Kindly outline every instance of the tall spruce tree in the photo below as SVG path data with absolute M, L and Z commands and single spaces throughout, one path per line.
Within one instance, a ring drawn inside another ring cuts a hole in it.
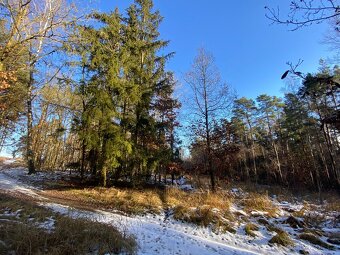
M 136 0 L 135 3 L 128 8 L 125 20 L 125 46 L 128 50 L 129 54 L 129 59 L 126 76 L 128 84 L 138 95 L 133 106 L 134 117 L 132 125 L 130 127 L 130 131 L 132 135 L 133 151 L 133 156 L 130 167 L 131 171 L 130 174 L 132 179 L 136 176 L 145 174 L 149 174 L 148 170 L 154 164 L 156 139 L 157 138 L 154 118 L 152 118 L 151 113 L 152 103 L 156 93 L 157 88 L 164 82 L 164 64 L 171 54 L 163 56 L 158 53 L 168 45 L 168 41 L 159 40 L 159 33 L 158 28 L 162 18 L 158 11 L 153 11 L 153 4 L 151 0 Z
M 86 71 L 92 76 L 88 83 L 84 85 L 83 92 L 86 98 L 86 106 L 82 118 L 82 124 L 86 126 L 82 130 L 82 135 L 85 140 L 91 162 L 92 172 L 100 176 L 101 183 L 102 187 L 107 185 L 107 172 L 111 169 L 118 167 L 123 154 L 130 151 L 130 144 L 125 135 L 121 127 L 122 115 L 121 105 L 124 100 L 124 82 L 122 74 L 122 36 L 121 18 L 117 11 L 109 14 L 93 14 L 93 18 L 102 23 L 99 29 L 88 27 L 82 30 L 84 35 L 90 43 L 89 56 L 89 64 Z

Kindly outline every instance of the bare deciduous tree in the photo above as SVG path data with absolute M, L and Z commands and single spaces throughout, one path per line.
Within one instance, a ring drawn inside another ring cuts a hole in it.
M 194 103 L 193 109 L 195 117 L 193 121 L 193 126 L 195 130 L 195 134 L 204 140 L 206 148 L 208 168 L 210 176 L 212 190 L 215 191 L 216 186 L 214 169 L 212 163 L 212 156 L 211 135 L 213 122 L 225 117 L 226 110 L 230 107 L 232 101 L 230 87 L 225 83 L 221 81 L 220 74 L 215 64 L 213 55 L 202 48 L 200 48 L 195 58 L 190 71 L 186 74 L 185 79 L 186 83 L 190 85 L 193 93 Z

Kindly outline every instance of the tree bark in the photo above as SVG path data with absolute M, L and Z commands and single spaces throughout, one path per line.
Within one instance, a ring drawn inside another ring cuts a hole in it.
M 32 102 L 33 98 L 32 91 L 34 82 L 33 71 L 34 66 L 34 62 L 31 58 L 33 57 L 30 53 L 30 61 L 29 80 L 27 86 L 27 138 L 27 145 L 26 143 L 27 149 L 27 158 L 28 170 L 28 174 L 33 174 L 36 172 L 34 158 L 34 154 L 32 146 L 33 141 L 32 137 L 33 125 L 33 119 Z

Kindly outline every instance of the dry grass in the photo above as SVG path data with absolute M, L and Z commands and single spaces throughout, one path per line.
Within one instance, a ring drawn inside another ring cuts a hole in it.
M 99 188 L 73 189 L 61 191 L 50 191 L 50 195 L 55 198 L 66 199 L 72 204 L 85 205 L 93 207 L 99 207 L 118 210 L 125 213 L 130 214 L 160 213 L 161 210 L 168 209 L 173 209 L 175 219 L 184 221 L 207 227 L 210 226 L 217 232 L 226 232 L 224 231 L 236 232 L 228 222 L 235 221 L 235 217 L 229 210 L 231 201 L 227 194 L 222 192 L 212 193 L 208 191 L 188 192 L 183 191 L 176 188 L 172 187 L 164 190 L 158 189 L 143 190 L 111 188 Z
M 79 199 L 87 204 L 91 204 L 107 208 L 114 209 L 130 214 L 157 213 L 159 213 L 162 207 L 162 201 L 157 191 L 158 190 L 143 190 L 143 191 L 131 189 L 103 188 L 90 188 L 86 189 L 75 189 L 64 191 L 62 191 L 62 194 L 68 197 L 74 197 L 75 199 Z
M 305 213 L 303 217 L 305 223 L 309 226 L 315 228 L 319 228 L 326 220 L 326 218 L 324 214 L 322 213 L 315 213 L 309 212 L 311 213 Z
M 311 209 L 309 204 L 306 202 L 304 202 L 303 207 L 298 211 L 293 212 L 292 215 L 295 217 L 300 217 L 300 218 L 304 217 L 305 213 L 309 211 Z
M 338 199 L 337 201 L 333 201 L 326 204 L 325 207 L 325 211 L 330 212 L 340 212 L 340 202 Z
M 191 223 L 201 226 L 206 227 L 210 226 L 216 234 L 229 232 L 236 233 L 236 230 L 232 227 L 230 222 L 221 216 L 220 212 L 213 210 L 210 206 L 206 206 L 195 208 L 192 207 L 190 208 L 180 205 L 179 205 L 174 208 L 174 219 L 180 220 Z
M 108 254 L 106 253 L 115 254 L 124 251 L 130 254 L 134 254 L 136 244 L 132 238 L 124 238 L 120 233 L 110 226 L 103 224 L 79 219 L 75 220 L 61 216 L 56 222 L 55 229 L 51 233 L 47 233 L 46 231 L 35 226 L 13 222 L 9 222 L 0 224 L 0 236 L 5 244 L 1 254 L 10 254 L 13 250 L 17 255 L 26 254 Z
M 321 246 L 321 247 L 332 250 L 336 248 L 335 247 L 331 245 L 328 244 L 320 239 L 320 238 L 313 234 L 306 232 L 308 233 L 303 233 L 299 235 L 299 238 L 303 240 L 305 240 L 315 245 Z
M 218 223 L 216 222 L 220 220 L 218 216 L 215 212 L 214 213 L 210 207 L 189 208 L 180 205 L 174 208 L 174 218 L 178 220 L 182 220 L 188 222 L 193 223 L 197 225 L 206 227 L 210 225 L 212 223 Z
M 231 203 L 230 198 L 225 194 L 221 192 L 217 193 L 203 192 L 204 191 L 188 193 L 174 188 L 169 188 L 166 192 L 166 202 L 167 206 L 173 209 L 175 219 L 192 223 L 206 227 L 211 226 L 215 233 L 223 233 L 227 232 L 235 233 L 236 231 L 231 225 L 230 221 L 235 220 L 229 210 Z
M 274 225 L 275 224 L 268 224 L 270 225 L 266 225 L 267 230 L 271 232 L 276 232 L 278 234 L 284 233 L 284 230 L 279 227 Z
M 215 208 L 221 211 L 229 211 L 231 203 L 231 198 L 225 194 L 221 192 L 216 193 L 212 193 L 208 191 L 194 192 L 189 193 L 183 191 L 176 188 L 168 188 L 166 191 L 166 202 L 169 207 L 175 207 L 181 205 L 187 207 L 195 207 L 206 206 L 211 208 Z
M 235 228 L 234 228 L 230 222 L 226 221 L 217 221 L 217 222 L 213 227 L 213 232 L 217 234 L 229 232 L 235 234 L 237 232 Z
M 282 245 L 283 246 L 293 246 L 294 244 L 294 243 L 290 237 L 286 232 L 282 231 L 283 232 L 278 233 L 273 237 L 269 240 L 269 243 Z
M 8 159 L 9 158 L 0 156 L 0 164 L 4 161 Z
M 254 237 L 257 235 L 253 232 L 255 231 L 258 231 L 259 229 L 259 228 L 256 224 L 250 223 L 249 223 L 245 225 L 245 233 L 250 236 Z
M 278 211 L 278 210 L 274 205 L 270 199 L 267 194 L 250 193 L 248 197 L 244 199 L 242 204 L 243 204 L 245 210 L 248 212 L 255 210 L 261 211 L 268 212 L 268 216 L 273 217 L 275 217 Z
M 7 160 L 11 160 L 11 158 L 5 157 L 0 157 L 0 166 L 3 166 L 5 168 L 10 168 L 25 167 L 26 165 L 25 161 L 19 158 L 15 159 L 15 162 L 13 162 L 9 164 L 4 165 L 3 162 Z
M 2 194 L 0 200 L 1 204 L 0 211 L 0 241 L 0 254 L 15 254 L 19 255 L 24 254 L 48 254 L 55 255 L 63 254 L 67 255 L 80 254 L 114 254 L 124 252 L 128 254 L 134 254 L 136 250 L 136 242 L 131 236 L 123 235 L 114 228 L 108 225 L 83 219 L 73 219 L 56 214 L 44 208 L 38 206 L 30 202 L 20 200 Z M 54 224 L 52 229 L 47 230 L 38 226 L 39 223 L 44 223 L 47 219 L 53 219 Z M 13 218 L 3 216 L 5 212 L 16 216 Z

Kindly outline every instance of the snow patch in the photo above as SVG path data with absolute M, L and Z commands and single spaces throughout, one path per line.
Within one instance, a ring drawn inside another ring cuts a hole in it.
M 37 226 L 38 227 L 45 230 L 49 233 L 51 233 L 55 228 L 55 220 L 53 216 L 47 218 L 45 218 L 47 219 L 43 222 L 38 223 Z

